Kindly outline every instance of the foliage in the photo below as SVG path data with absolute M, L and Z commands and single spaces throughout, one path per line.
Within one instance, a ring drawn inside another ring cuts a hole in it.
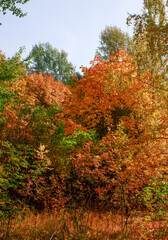
M 128 35 L 128 34 L 123 33 L 119 27 L 118 29 L 115 25 L 114 27 L 110 26 L 106 26 L 104 30 L 100 33 L 100 45 L 97 49 L 96 54 L 97 55 L 101 57 L 101 59 L 108 60 L 109 60 L 110 55 L 114 55 L 119 49 L 123 49 L 125 48 L 128 52 L 132 52 L 133 44 L 132 45 L 132 40 Z
M 63 50 L 60 52 L 49 43 L 42 43 L 44 44 L 39 43 L 34 45 L 29 55 L 25 61 L 28 62 L 28 72 L 34 73 L 42 72 L 43 75 L 48 74 L 52 74 L 55 80 L 59 79 L 61 81 L 64 83 L 68 83 L 71 79 L 72 72 L 75 70 L 72 64 L 73 63 L 68 62 L 68 54 Z
M 31 166 L 30 157 L 30 156 L 33 157 L 33 153 L 32 149 L 27 147 L 23 145 L 20 145 L 20 150 L 19 147 L 15 148 L 10 142 L 6 141 L 1 141 L 1 151 L 0 155 L 1 159 L 1 172 L 0 176 L 1 182 L 0 181 L 1 189 L 0 193 L 1 197 L 1 216 L 8 215 L 6 216 L 16 214 L 17 210 L 22 208 L 22 204 L 26 203 L 26 196 L 25 191 L 29 191 L 26 189 L 26 185 L 28 181 L 27 177 L 30 176 L 30 181 L 38 181 L 34 179 L 36 179 L 37 173 L 36 171 L 37 165 Z M 43 172 L 39 173 L 40 174 Z
M 9 145 L 9 149 L 2 149 L 1 153 L 4 160 L 1 164 L 2 168 L 3 201 L 4 207 L 2 210 L 2 214 L 7 205 L 9 205 L 9 215 L 13 211 L 12 206 L 17 206 L 21 208 L 22 204 L 28 204 L 37 208 L 58 208 L 64 205 L 70 197 L 65 195 L 66 190 L 66 182 L 69 177 L 69 172 L 71 169 L 71 163 L 67 159 L 71 153 L 76 148 L 82 147 L 85 141 L 90 138 L 90 134 L 79 130 L 80 126 L 67 119 L 61 109 L 65 96 L 70 94 L 70 90 L 59 81 L 55 81 L 51 75 L 44 75 L 35 73 L 25 77 L 20 70 L 20 64 L 14 69 L 20 71 L 20 76 L 15 75 L 11 75 L 13 68 L 5 68 L 6 60 L 1 63 L 2 69 L 2 73 L 6 72 L 8 77 L 7 81 L 2 81 L 1 92 L 3 99 L 1 109 L 1 128 L 0 135 L 2 143 Z M 11 161 L 12 172 L 8 167 Z M 12 184 L 5 179 L 11 179 Z M 19 202 L 18 206 L 14 201 Z
M 112 127 L 112 131 L 116 129 L 120 118 L 125 115 L 129 116 L 134 107 L 138 113 L 138 101 L 141 101 L 141 97 L 145 98 L 147 93 L 145 93 L 145 84 L 141 85 L 139 81 L 140 77 L 136 78 L 137 74 L 136 65 L 133 58 L 126 53 L 120 50 L 114 57 L 111 57 L 112 61 L 108 62 L 105 62 L 98 57 L 93 61 L 92 66 L 88 69 L 83 69 L 84 73 L 84 77 L 71 89 L 72 94 L 68 96 L 67 101 L 67 105 L 65 106 L 65 110 L 67 114 L 72 117 L 72 119 L 86 127 L 90 129 L 95 129 L 101 139 Z M 127 96 L 131 96 L 129 95 L 133 96 L 128 99 Z M 141 94 L 144 90 L 144 96 Z M 149 79 L 148 75 L 145 77 Z
M 23 13 L 20 7 L 19 9 L 17 6 L 17 4 L 24 4 L 28 2 L 30 0 L 3 0 L 1 1 L 0 2 L 0 12 L 1 12 L 5 15 L 7 10 L 11 11 L 13 15 L 15 15 L 20 17 L 24 17 L 26 14 L 27 13 Z
M 9 103 L 13 98 L 15 94 L 15 93 L 10 91 L 10 86 L 13 81 L 19 80 L 26 76 L 26 73 L 25 68 L 20 60 L 22 50 L 20 49 L 21 50 L 17 53 L 11 58 L 6 59 L 5 55 L 1 52 L 0 53 L 0 84 L 1 82 L 0 89 L 0 118 L 1 116 L 0 122 L 1 130 L 4 125 L 4 119 L 5 121 L 3 114 L 4 108 L 6 103 Z M 1 137 L 3 136 L 1 135 L 0 135 Z
M 149 183 L 147 187 L 145 187 L 140 197 L 141 198 L 143 199 L 143 202 L 145 206 L 149 211 L 149 215 L 150 214 L 152 218 L 157 219 L 164 218 L 166 213 L 166 211 L 168 204 L 168 195 L 167 197 L 168 189 L 168 185 L 167 178 L 163 176 L 161 177 L 157 177 L 151 178 Z
M 6 60 L 6 56 L 0 50 L 0 80 L 1 84 L 3 80 L 3 82 L 12 81 L 18 79 L 20 79 L 26 76 L 26 73 L 25 68 L 22 62 L 21 61 L 21 55 L 23 50 L 24 49 L 20 48 L 19 52 L 18 52 L 11 58 L 7 58 Z
M 136 59 L 138 63 L 139 70 L 150 70 L 152 74 L 153 80 L 153 87 L 163 89 L 167 89 L 167 67 L 168 67 L 167 62 L 168 57 L 167 55 L 168 47 L 167 42 L 168 44 L 168 31 L 167 12 L 167 8 L 166 4 L 164 0 L 143 0 L 143 11 L 142 15 L 129 15 L 127 22 L 129 25 L 134 21 L 133 25 L 134 27 L 134 35 L 133 39 L 134 45 L 134 51 Z M 160 77 L 156 76 L 159 71 L 160 73 Z M 163 81 L 164 78 L 166 81 Z
M 105 62 L 96 57 L 90 69 L 84 69 L 84 77 L 71 88 L 72 95 L 69 95 L 63 106 L 68 116 L 77 123 L 88 129 L 94 129 L 98 135 L 99 141 L 96 145 L 91 141 L 85 144 L 82 149 L 74 153 L 73 157 L 73 161 L 79 185 L 75 184 L 75 191 L 78 192 L 78 196 L 85 201 L 94 201 L 98 202 L 99 199 L 106 204 L 112 203 L 118 207 L 123 207 L 124 211 L 129 213 L 132 208 L 139 205 L 138 195 L 146 185 L 148 187 L 148 182 L 152 175 L 161 170 L 161 167 L 165 166 L 167 153 L 166 146 L 166 135 L 164 132 L 167 125 L 163 116 L 166 116 L 166 104 L 159 94 L 153 92 L 149 84 L 151 80 L 151 73 L 143 73 L 138 76 L 136 64 L 133 57 L 120 50 L 115 56 L 111 57 L 112 61 Z M 153 102 L 153 93 L 155 98 Z M 159 105 L 162 100 L 162 106 Z M 122 203 L 120 201 L 122 195 Z
M 121 215 L 121 231 L 126 240 L 128 226 L 133 212 L 141 211 L 148 219 L 141 224 L 142 228 L 135 222 L 134 227 L 137 231 L 133 239 L 146 238 L 157 239 L 161 233 L 164 237 L 166 233 L 165 223 L 167 200 L 167 141 L 168 137 L 167 94 L 167 76 L 162 65 L 166 54 L 157 48 L 156 43 L 156 49 L 162 56 L 155 65 L 150 65 L 156 56 L 153 52 L 147 53 L 149 36 L 145 35 L 142 39 L 144 54 L 144 62 L 124 50 L 120 49 L 106 61 L 97 56 L 93 61 L 90 68 L 82 67 L 83 75 L 80 79 L 77 75 L 73 74 L 68 86 L 59 80 L 55 81 L 54 77 L 50 74 L 34 73 L 27 75 L 19 53 L 9 60 L 1 52 L 0 59 L 0 78 L 1 82 L 0 93 L 0 217 L 9 219 L 8 224 L 13 216 L 27 204 L 29 208 L 33 207 L 37 210 L 55 210 L 62 209 L 63 215 L 59 215 L 60 227 L 47 233 L 47 237 L 67 238 L 68 234 L 74 240 L 74 232 L 79 239 L 90 237 L 92 239 L 104 239 L 107 233 L 100 231 L 92 236 L 92 230 L 83 224 L 84 219 L 83 212 L 78 211 L 74 214 L 73 209 L 82 206 L 101 209 L 106 207 L 116 209 Z M 143 18 L 145 28 L 150 30 L 151 22 Z M 146 5 L 150 13 L 154 14 L 156 9 L 149 6 L 145 0 Z M 72 212 L 65 216 L 65 205 Z M 35 230 L 33 237 L 41 237 L 40 233 Z M 140 16 L 137 20 L 137 27 L 139 23 Z M 44 48 L 38 50 L 41 54 Z M 159 223 L 159 230 L 155 230 Z M 6 238 L 9 233 L 7 229 Z M 116 237 L 123 237 L 117 234 Z

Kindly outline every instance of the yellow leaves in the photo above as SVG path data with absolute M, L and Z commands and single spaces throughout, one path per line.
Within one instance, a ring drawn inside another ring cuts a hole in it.
M 43 167 L 47 168 L 52 164 L 51 160 L 47 157 L 47 153 L 50 151 L 46 150 L 46 146 L 40 143 L 40 145 L 37 151 L 36 149 L 35 152 L 37 153 L 37 157 L 41 162 L 43 159 L 44 163 L 44 166 Z
M 49 150 L 45 150 L 45 145 L 40 144 L 39 148 L 39 152 L 47 153 L 48 151 Z
M 137 72 L 135 71 L 130 75 L 134 78 L 137 77 Z

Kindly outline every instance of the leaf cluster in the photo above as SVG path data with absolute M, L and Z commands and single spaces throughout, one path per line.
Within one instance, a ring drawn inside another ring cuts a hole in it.
M 1 12 L 5 15 L 7 11 L 13 12 L 12 13 L 12 14 L 17 16 L 19 17 L 23 17 L 27 15 L 27 13 L 23 13 L 22 9 L 18 7 L 18 4 L 24 4 L 28 2 L 30 0 L 1 0 L 0 3 L 0 12 Z

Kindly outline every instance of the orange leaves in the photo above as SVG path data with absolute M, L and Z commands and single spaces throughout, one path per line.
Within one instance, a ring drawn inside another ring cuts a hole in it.
M 65 117 L 63 117 L 62 120 L 64 121 L 65 127 L 65 135 L 69 135 L 69 134 L 73 133 L 73 132 L 78 130 L 81 129 L 81 125 L 79 124 L 77 124 L 70 119 L 69 119 Z
M 2 129 L 0 137 L 4 141 L 8 141 L 16 145 L 21 144 L 36 149 L 36 158 L 40 161 L 46 160 L 46 169 L 52 168 L 52 172 L 46 172 L 44 178 L 40 176 L 36 183 L 44 184 L 45 190 L 41 192 L 43 200 L 48 206 L 57 208 L 61 203 L 63 197 L 67 202 L 70 196 L 78 202 L 86 201 L 91 198 L 95 201 L 102 200 L 107 203 L 116 202 L 120 204 L 119 200 L 124 191 L 128 205 L 134 206 L 134 200 L 138 194 L 156 172 L 164 169 L 167 163 L 167 107 L 164 98 L 160 95 L 153 91 L 151 74 L 138 72 L 134 58 L 121 50 L 107 62 L 103 61 L 99 58 L 95 58 L 90 68 L 83 68 L 84 76 L 80 81 L 76 78 L 70 88 L 64 85 L 59 81 L 54 81 L 52 75 L 32 74 L 9 85 L 13 95 L 10 101 L 4 103 Z M 30 162 L 35 157 L 30 155 Z M 44 150 L 44 145 L 48 151 Z
M 59 81 L 54 81 L 54 79 L 51 75 L 47 75 L 43 76 L 40 72 L 39 74 L 35 73 L 33 74 L 31 74 L 28 76 L 23 80 L 19 82 L 15 83 L 13 87 L 15 87 L 17 92 L 18 91 L 19 91 L 21 96 L 25 98 L 26 97 L 31 105 L 41 105 L 45 104 L 49 105 L 58 104 L 62 104 L 63 101 L 66 95 L 66 94 L 70 94 L 68 87 L 64 86 L 64 84 Z M 22 86 L 20 90 L 20 85 Z M 24 95 L 23 93 L 24 90 Z
M 68 96 L 63 105 L 64 110 L 69 118 L 87 128 L 96 130 L 99 138 L 99 142 L 97 147 L 90 144 L 85 145 L 73 158 L 74 166 L 78 175 L 78 181 L 89 185 L 96 196 L 103 197 L 108 201 L 111 193 L 113 200 L 118 201 L 122 190 L 124 188 L 128 203 L 134 206 L 134 202 L 143 187 L 148 184 L 148 180 L 155 174 L 162 164 L 165 164 L 166 155 L 165 140 L 157 138 L 163 136 L 163 118 L 165 122 L 165 103 L 159 94 L 153 94 L 151 73 L 141 73 L 137 71 L 137 66 L 133 57 L 120 50 L 116 55 L 112 57 L 110 62 L 104 62 L 99 59 L 95 59 L 89 69 L 84 69 L 84 77 L 71 90 L 72 94 Z
M 73 94 L 69 95 L 64 106 L 65 111 L 72 119 L 86 127 L 95 129 L 102 128 L 97 131 L 107 132 L 108 126 L 115 123 L 115 128 L 116 128 L 120 118 L 123 114 L 121 110 L 128 109 L 131 111 L 139 111 L 141 104 L 141 99 L 143 102 L 142 96 L 145 92 L 145 86 L 140 82 L 136 67 L 136 64 L 132 56 L 129 56 L 126 51 L 119 50 L 116 55 L 111 57 L 111 61 L 106 62 L 97 58 L 93 61 L 91 67 L 88 69 L 84 69 L 84 76 L 78 83 L 76 87 L 71 89 L 72 93 Z M 119 108 L 120 114 L 115 110 Z M 119 114 L 117 118 L 119 120 L 115 120 L 118 113 Z

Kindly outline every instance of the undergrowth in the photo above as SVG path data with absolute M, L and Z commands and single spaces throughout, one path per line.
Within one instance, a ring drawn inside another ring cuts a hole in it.
M 123 216 L 120 211 L 112 210 L 105 211 L 99 210 L 94 210 L 78 208 L 79 209 L 63 209 L 58 212 L 46 212 L 38 213 L 34 211 L 23 213 L 10 221 L 7 219 L 0 222 L 0 239 L 3 240 L 69 240 L 109 240 L 113 239 L 120 240 L 136 240 L 134 239 L 164 240 L 168 239 L 168 232 L 167 223 L 166 219 L 161 221 L 153 221 L 150 219 L 146 218 L 147 214 L 140 212 L 133 212 L 129 219 L 127 222 L 127 227 L 123 222 Z

